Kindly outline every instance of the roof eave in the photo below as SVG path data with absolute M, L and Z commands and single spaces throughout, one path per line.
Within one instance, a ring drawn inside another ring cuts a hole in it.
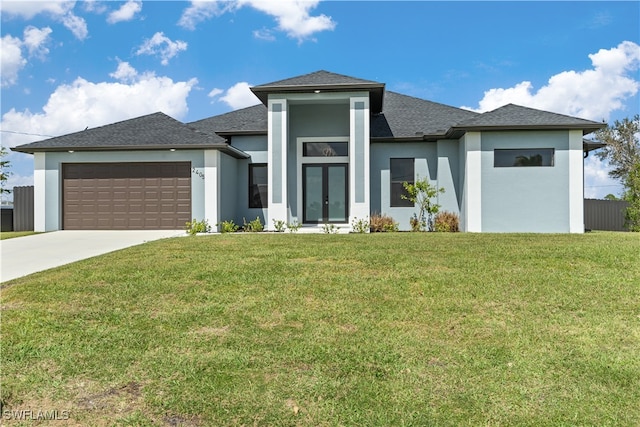
M 250 89 L 259 100 L 266 106 L 268 103 L 268 95 L 278 93 L 286 94 L 289 93 L 311 93 L 316 91 L 325 92 L 345 92 L 366 91 L 373 95 L 379 99 L 372 99 L 371 112 L 375 115 L 383 110 L 383 95 L 385 88 L 385 83 L 353 83 L 351 84 L 331 84 L 299 85 L 272 85 L 251 87 Z
M 264 135 L 266 135 L 269 133 L 265 130 L 230 130 L 228 131 L 216 131 L 215 133 L 221 137 L 240 136 Z
M 17 147 L 11 148 L 12 151 L 30 154 L 45 152 L 89 152 L 112 151 L 171 151 L 186 150 L 209 149 L 219 150 L 235 158 L 244 159 L 251 157 L 248 154 L 238 149 L 227 144 L 194 144 L 183 146 L 179 145 L 173 146 L 156 146 L 143 145 L 137 146 L 132 145 L 122 146 L 81 147 L 73 146 L 43 147 Z
M 556 125 L 502 125 L 490 126 L 486 125 L 480 126 L 456 126 L 452 127 L 450 133 L 458 132 L 481 131 L 496 131 L 519 130 L 582 130 L 584 135 L 606 127 L 606 124 L 593 123 L 595 124 Z

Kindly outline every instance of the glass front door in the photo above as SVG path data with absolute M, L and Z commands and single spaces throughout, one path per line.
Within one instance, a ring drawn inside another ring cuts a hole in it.
M 303 223 L 348 223 L 348 164 L 306 164 L 302 166 L 303 176 Z

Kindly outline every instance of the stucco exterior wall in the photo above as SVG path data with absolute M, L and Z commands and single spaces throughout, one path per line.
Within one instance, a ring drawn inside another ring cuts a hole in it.
M 53 231 L 62 229 L 62 163 L 101 163 L 124 162 L 159 162 L 190 161 L 192 168 L 191 183 L 192 202 L 192 218 L 205 218 L 205 188 L 203 176 L 204 172 L 204 156 L 202 150 L 177 150 L 173 152 L 166 150 L 161 151 L 139 151 L 67 152 L 59 152 L 37 153 L 33 156 L 35 168 L 34 175 L 34 227 L 35 231 Z
M 220 162 L 219 166 L 220 174 L 220 184 L 218 187 L 220 204 L 219 207 L 219 217 L 218 222 L 230 219 L 235 219 L 236 224 L 242 224 L 242 218 L 237 218 L 238 185 L 235 181 L 238 175 L 238 168 L 237 164 L 239 160 L 220 152 Z
M 570 232 L 570 214 L 569 131 L 504 131 L 502 132 L 483 132 L 481 136 L 481 150 L 482 232 Z M 494 167 L 494 149 L 555 148 L 554 162 L 553 166 L 509 167 Z M 581 157 L 581 146 L 578 152 Z
M 266 225 L 268 208 L 249 208 L 249 193 L 248 189 L 249 183 L 249 164 L 254 163 L 268 163 L 268 143 L 266 135 L 253 135 L 249 136 L 236 136 L 232 138 L 231 145 L 241 150 L 252 157 L 246 160 L 238 160 L 235 180 L 230 181 L 228 188 L 235 188 L 237 196 L 233 218 L 236 224 L 241 224 L 244 217 L 248 222 L 259 216 L 262 223 Z
M 341 103 L 313 104 L 297 104 L 293 103 L 289 105 L 289 138 L 288 149 L 287 180 L 289 200 L 290 217 L 297 219 L 298 223 L 302 223 L 302 214 L 299 210 L 300 203 L 298 197 L 298 186 L 303 184 L 298 182 L 298 162 L 302 155 L 298 151 L 297 143 L 298 138 L 339 137 L 349 138 L 349 109 L 348 98 Z
M 370 183 L 371 193 L 371 205 L 370 209 L 372 214 L 379 213 L 393 217 L 399 225 L 400 230 L 410 230 L 410 219 L 413 214 L 418 212 L 416 207 L 390 207 L 390 158 L 414 158 L 414 179 L 421 179 L 427 177 L 432 184 L 441 184 L 445 189 L 445 194 L 449 193 L 448 197 L 438 200 L 442 205 L 442 209 L 457 212 L 456 189 L 450 176 L 451 168 L 443 170 L 443 179 L 438 183 L 438 163 L 445 165 L 445 157 L 439 158 L 455 148 L 453 143 L 442 143 L 448 147 L 439 155 L 437 143 L 413 142 L 409 143 L 389 142 L 391 143 L 376 142 L 371 144 L 371 179 Z

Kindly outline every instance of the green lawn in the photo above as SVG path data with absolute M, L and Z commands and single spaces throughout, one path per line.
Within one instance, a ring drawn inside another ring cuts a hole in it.
M 506 235 L 397 233 L 364 235 L 270 234 L 218 235 L 161 240 L 10 282 L 1 292 L 2 401 L 5 410 L 68 410 L 71 425 L 124 425 L 197 426 L 220 425 L 311 426 L 638 426 L 640 415 L 640 233 L 593 233 L 582 235 Z
M 16 232 L 12 231 L 10 232 L 1 232 L 0 235 L 0 240 L 2 240 L 20 237 L 36 234 L 35 232 L 31 231 L 18 231 Z

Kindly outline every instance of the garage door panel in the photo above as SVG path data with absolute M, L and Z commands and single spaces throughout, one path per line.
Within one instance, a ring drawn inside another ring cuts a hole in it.
M 161 163 L 141 163 L 63 164 L 63 228 L 68 229 L 182 229 L 191 216 L 191 166 L 189 162 Z

